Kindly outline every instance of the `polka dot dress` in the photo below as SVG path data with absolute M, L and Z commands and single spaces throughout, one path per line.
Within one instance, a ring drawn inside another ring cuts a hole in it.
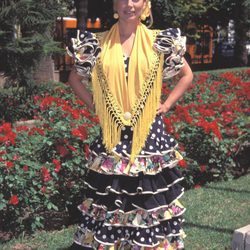
M 75 235 L 75 243 L 93 249 L 125 249 L 137 250 L 144 249 L 184 249 L 183 239 L 185 235 L 181 227 L 183 220 L 182 215 L 185 209 L 178 200 L 183 195 L 183 189 L 179 183 L 183 179 L 178 170 L 174 167 L 178 161 L 175 150 L 177 144 L 173 137 L 166 132 L 165 126 L 161 115 L 157 115 L 151 126 L 145 145 L 137 157 L 135 163 L 132 167 L 135 171 L 130 174 L 126 173 L 126 168 L 131 150 L 133 134 L 133 128 L 129 126 L 122 127 L 120 142 L 114 147 L 112 156 L 107 152 L 102 141 L 102 133 L 98 136 L 90 146 L 91 151 L 91 155 L 89 163 L 89 171 L 85 179 L 86 189 L 84 202 L 78 207 L 82 213 L 82 221 Z M 126 77 L 128 77 L 128 72 L 129 58 L 124 56 L 124 61 Z

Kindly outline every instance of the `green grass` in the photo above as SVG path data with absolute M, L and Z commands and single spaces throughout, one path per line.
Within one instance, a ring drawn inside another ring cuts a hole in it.
M 184 205 L 187 209 L 185 216 L 186 221 L 184 227 L 187 237 L 185 241 L 186 250 L 220 250 L 231 249 L 230 245 L 233 231 L 236 229 L 244 226 L 250 224 L 250 175 L 248 175 L 235 180 L 209 184 L 204 187 L 187 191 L 181 200 Z M 29 250 L 33 249 L 42 250 L 65 250 L 72 244 L 72 236 L 77 226 L 73 226 L 59 231 L 49 232 L 42 231 L 37 233 L 32 237 L 23 237 L 9 242 L 1 246 L 0 249 L 7 250 L 15 249 L 16 250 Z
M 187 237 L 185 242 L 187 250 L 220 250 L 231 249 L 230 245 L 233 231 L 236 229 L 244 226 L 250 224 L 250 175 L 248 175 L 235 180 L 226 182 L 212 183 L 203 188 L 187 191 L 182 200 L 187 209 L 185 214 L 186 224 L 184 228 L 187 234 Z

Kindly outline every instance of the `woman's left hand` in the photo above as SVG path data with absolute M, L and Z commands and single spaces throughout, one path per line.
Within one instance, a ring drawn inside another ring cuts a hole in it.
M 170 107 L 167 107 L 169 106 L 164 103 L 160 103 L 158 108 L 157 111 L 157 115 L 162 114 L 163 112 L 163 114 L 167 113 L 170 109 Z

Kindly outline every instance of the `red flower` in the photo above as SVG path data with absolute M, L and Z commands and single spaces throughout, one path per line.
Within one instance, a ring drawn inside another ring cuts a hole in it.
M 24 166 L 23 167 L 23 171 L 28 171 L 28 169 L 29 169 L 27 165 L 26 165 Z
M 20 156 L 16 155 L 14 155 L 13 158 L 14 162 L 15 161 L 20 159 Z
M 44 186 L 43 185 L 41 189 L 40 189 L 42 193 L 46 193 L 46 187 Z
M 19 202 L 18 196 L 16 195 L 12 195 L 9 201 L 9 204 L 13 205 L 17 205 Z
M 7 153 L 6 150 L 1 150 L 0 152 L 0 156 L 6 154 Z
M 179 164 L 179 166 L 183 168 L 187 168 L 187 162 L 183 159 L 181 160 L 180 160 L 178 164 Z
M 71 114 L 74 120 L 75 119 L 79 119 L 80 117 L 80 112 L 77 110 L 73 110 L 72 109 Z
M 87 118 L 90 118 L 91 115 L 90 112 L 86 111 L 88 110 L 83 109 L 80 111 L 83 116 Z
M 89 157 L 90 152 L 89 145 L 87 144 L 84 145 L 84 150 L 86 158 L 88 159 Z
M 78 99 L 74 102 L 77 104 L 83 106 L 84 104 L 84 102 L 82 100 Z
M 179 105 L 177 105 L 176 108 L 175 112 L 178 117 L 179 115 L 180 119 L 184 119 L 187 123 L 192 123 L 192 118 L 189 113 L 188 108 L 189 107 L 183 107 Z
M 75 152 L 77 149 L 71 145 L 67 145 L 67 146 L 70 150 Z
M 33 97 L 34 102 L 37 103 L 37 101 L 38 101 L 42 98 L 40 96 L 36 95 Z
M 27 126 L 21 125 L 23 126 L 20 126 L 16 127 L 16 131 L 18 132 L 27 131 L 29 130 L 29 127 Z
M 203 116 L 205 116 L 210 117 L 215 115 L 215 114 L 214 110 L 210 109 L 209 109 L 204 105 L 200 104 L 202 105 L 198 105 L 200 106 L 196 107 L 196 110 Z
M 52 161 L 55 166 L 54 172 L 55 171 L 57 174 L 59 172 L 61 168 L 61 164 L 59 160 L 55 159 L 52 160 Z
M 15 145 L 15 141 L 17 134 L 12 131 L 11 124 L 9 123 L 5 123 L 1 126 L 0 127 L 0 143 L 5 143 L 7 147 L 10 144 Z
M 85 140 L 87 137 L 87 132 L 84 125 L 80 126 L 79 127 L 74 129 L 71 131 L 72 135 L 76 136 L 80 138 L 82 139 L 80 140 Z
M 92 117 L 90 119 L 93 123 L 98 124 L 100 123 L 98 122 L 100 122 L 98 117 L 96 116 Z
M 8 169 L 12 168 L 14 165 L 14 163 L 10 161 L 6 161 L 5 164 Z
M 40 104 L 40 108 L 41 110 L 45 110 L 47 107 L 51 106 L 52 103 L 54 102 L 54 103 L 58 102 L 58 99 L 60 98 L 56 98 L 51 96 L 48 96 L 46 97 L 42 100 Z
M 56 149 L 59 154 L 63 157 L 67 156 L 69 153 L 69 152 L 65 146 L 61 145 L 56 145 Z
M 209 74 L 205 72 L 201 73 L 198 75 L 198 77 L 197 84 L 201 84 L 206 82 L 209 77 Z
M 173 125 L 171 121 L 172 121 L 172 119 L 164 117 L 163 120 L 166 127 L 166 131 L 171 134 L 175 133 L 174 132 L 174 128 Z
M 43 129 L 35 127 L 34 127 L 30 130 L 32 131 L 29 131 L 28 135 L 31 136 L 35 133 L 37 133 L 43 136 L 45 135 L 45 133 Z
M 201 172 L 205 172 L 206 170 L 206 165 L 200 165 L 200 170 Z
M 204 119 L 205 118 L 200 118 L 200 120 L 195 124 L 198 126 L 203 128 L 205 133 L 207 134 L 211 132 L 213 132 L 213 133 L 218 139 L 222 139 L 222 136 L 218 125 L 216 121 L 209 122 Z
M 196 189 L 202 188 L 201 187 L 201 185 L 199 184 L 197 184 L 193 187 Z
M 0 125 L 0 133 L 7 133 L 12 131 L 11 124 L 12 123 L 3 123 L 1 127 Z
M 44 166 L 42 166 L 41 170 L 43 177 L 43 181 L 46 182 L 50 181 L 52 179 L 50 175 L 49 170 Z

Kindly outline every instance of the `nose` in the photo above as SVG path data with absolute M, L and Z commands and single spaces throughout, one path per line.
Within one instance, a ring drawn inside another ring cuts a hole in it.
M 127 5 L 129 6 L 133 6 L 133 0 L 127 0 Z

